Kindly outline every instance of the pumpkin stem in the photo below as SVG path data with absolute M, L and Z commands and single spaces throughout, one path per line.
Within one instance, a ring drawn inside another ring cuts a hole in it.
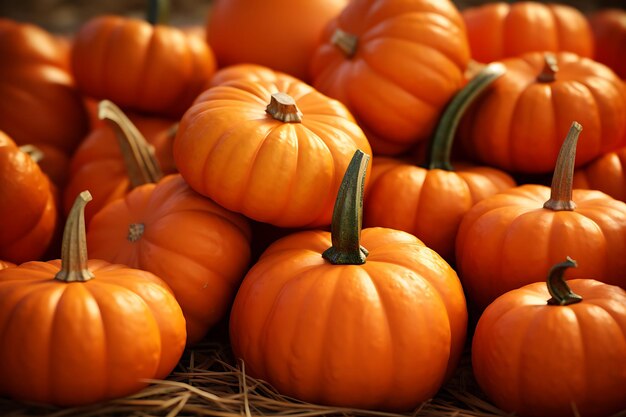
M 543 205 L 544 208 L 556 211 L 572 211 L 577 207 L 572 199 L 573 181 L 573 177 L 576 153 L 576 147 L 578 138 L 583 127 L 577 122 L 573 121 L 569 131 L 560 150 L 556 163 L 555 169 L 552 180 L 550 199 Z
M 559 69 L 556 56 L 552 53 L 544 53 L 544 67 L 541 73 L 538 75 L 537 80 L 538 82 L 545 83 L 554 82 L 556 79 L 556 75 Z
M 331 38 L 331 43 L 337 47 L 349 58 L 353 57 L 355 55 L 358 43 L 358 38 L 357 36 L 337 28 L 333 34 Z
M 127 236 L 127 240 L 131 242 L 135 242 L 137 241 L 142 237 L 145 230 L 145 225 L 142 223 L 133 223 L 129 225 L 128 235 Z
M 149 0 L 146 19 L 150 24 L 155 25 L 160 24 L 165 25 L 169 23 L 170 17 L 170 4 L 169 0 Z
M 577 262 L 569 257 L 567 257 L 565 262 L 554 265 L 549 272 L 547 280 L 547 287 L 552 298 L 546 302 L 550 305 L 568 305 L 580 302 L 583 300 L 581 296 L 573 292 L 564 279 L 563 276 L 565 272 L 568 268 L 577 267 Z
M 364 263 L 369 252 L 360 245 L 360 234 L 362 225 L 363 195 L 367 166 L 370 156 L 357 149 L 348 166 L 339 189 L 335 203 L 331 226 L 331 234 L 332 246 L 322 253 L 323 258 L 335 265 L 359 265 Z
M 19 147 L 20 150 L 25 153 L 28 154 L 35 163 L 39 163 L 40 162 L 44 159 L 45 155 L 43 151 L 39 148 L 34 145 L 30 144 L 26 144 Z
M 466 85 L 462 90 L 457 93 L 447 106 L 440 118 L 437 127 L 429 145 L 428 159 L 426 163 L 427 169 L 440 169 L 450 171 L 454 171 L 450 161 L 450 156 L 454 139 L 458 125 L 467 108 L 476 100 L 485 89 L 506 72 L 505 68 L 502 64 L 494 63 L 486 66 L 479 71 Z
M 84 209 L 87 203 L 93 199 L 89 191 L 83 191 L 77 197 L 71 209 L 66 221 L 62 241 L 61 270 L 55 275 L 55 279 L 66 282 L 84 282 L 94 278 L 94 274 L 88 270 L 88 259 L 85 229 Z
M 286 123 L 290 122 L 299 123 L 302 121 L 302 114 L 296 104 L 295 100 L 289 95 L 283 92 L 279 92 L 271 95 L 270 103 L 266 106 L 266 112 L 271 115 L 275 119 Z
M 136 127 L 118 107 L 110 101 L 104 100 L 99 103 L 98 114 L 99 119 L 108 121 L 116 134 L 128 174 L 132 188 L 148 183 L 156 183 L 164 176 L 155 157 L 153 147 L 147 143 L 147 141 Z

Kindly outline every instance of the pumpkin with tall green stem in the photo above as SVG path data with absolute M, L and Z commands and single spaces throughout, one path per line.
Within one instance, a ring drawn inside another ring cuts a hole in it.
M 431 143 L 428 160 L 424 168 L 387 157 L 374 157 L 371 184 L 365 200 L 364 221 L 366 226 L 380 226 L 402 230 L 413 234 L 449 261 L 454 261 L 454 244 L 458 227 L 464 214 L 477 202 L 498 192 L 516 185 L 514 180 L 505 172 L 493 168 L 460 164 L 454 169 L 449 161 L 455 132 L 463 112 L 480 94 L 488 85 L 504 74 L 504 68 L 498 64 L 492 64 L 482 69 L 452 100 L 442 115 Z
M 247 274 L 236 296 L 230 318 L 230 336 L 235 355 L 244 360 L 248 374 L 268 381 L 282 393 L 309 402 L 372 409 L 409 410 L 433 396 L 454 369 L 461 354 L 466 336 L 467 314 L 463 292 L 455 271 L 437 254 L 411 234 L 387 228 L 361 228 L 363 186 L 368 156 L 356 150 L 337 195 L 331 231 L 304 231 L 284 237 L 271 245 Z
M 523 417 L 564 417 L 578 415 L 594 417 L 607 416 L 626 408 L 625 388 L 626 380 L 626 291 L 615 286 L 604 284 L 592 278 L 564 280 L 564 273 L 575 272 L 576 262 L 568 257 L 566 261 L 553 265 L 546 281 L 533 283 L 511 291 L 499 297 L 485 310 L 478 323 L 472 345 L 472 366 L 477 382 L 490 400 L 501 409 Z M 509 265 L 502 270 L 503 277 L 518 267 Z

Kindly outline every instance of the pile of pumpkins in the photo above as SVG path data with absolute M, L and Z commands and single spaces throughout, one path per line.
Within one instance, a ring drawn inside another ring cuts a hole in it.
M 455 370 L 471 334 L 472 369 L 480 386 L 494 405 L 523 416 L 604 416 L 626 408 L 626 105 L 626 10 L 602 10 L 589 17 L 567 5 L 495 2 L 460 10 L 450 0 L 214 0 L 204 28 L 181 28 L 119 16 L 97 16 L 64 39 L 28 23 L 0 19 L 0 278 L 0 397 L 65 406 L 85 405 L 129 395 L 145 387 L 148 379 L 168 377 L 187 347 L 194 348 L 220 320 L 229 320 L 231 346 L 249 374 L 267 381 L 283 394 L 316 403 L 376 410 L 408 411 L 434 396 Z

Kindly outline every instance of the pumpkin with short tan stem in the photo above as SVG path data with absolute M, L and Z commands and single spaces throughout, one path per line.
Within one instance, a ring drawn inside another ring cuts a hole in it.
M 184 179 L 196 191 L 228 209 L 243 214 L 251 219 L 283 227 L 305 227 L 326 226 L 330 224 L 335 194 L 339 187 L 343 173 L 356 149 L 371 153 L 369 142 L 344 105 L 323 95 L 308 85 L 288 75 L 269 81 L 237 80 L 213 87 L 203 92 L 181 120 L 174 144 L 174 159 Z
M 180 307 L 164 282 L 151 273 L 99 260 L 88 260 L 85 239 L 83 207 L 89 200 L 89 192 L 80 193 L 65 225 L 62 259 L 45 262 L 30 262 L 0 271 L 0 327 L 3 338 L 0 347 L 0 395 L 23 401 L 69 406 L 90 404 L 132 394 L 148 385 L 148 379 L 165 378 L 179 361 L 185 346 L 185 322 Z
M 487 308 L 479 320 L 472 342 L 472 366 L 477 382 L 490 400 L 501 409 L 523 417 L 567 417 L 577 415 L 593 417 L 608 416 L 626 408 L 624 389 L 626 381 L 626 292 L 620 288 L 598 282 L 601 277 L 564 280 L 563 274 L 575 271 L 576 262 L 569 258 L 564 262 L 552 266 L 546 282 L 536 282 L 508 292 L 497 299 Z M 516 267 L 505 264 L 500 272 L 504 276 Z

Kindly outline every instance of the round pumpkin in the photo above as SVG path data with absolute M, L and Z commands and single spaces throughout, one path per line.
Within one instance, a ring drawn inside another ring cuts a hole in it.
M 219 85 L 225 84 L 229 82 L 244 79 L 254 81 L 262 81 L 275 82 L 280 79 L 287 79 L 291 76 L 283 72 L 277 71 L 265 66 L 254 64 L 237 64 L 222 68 L 216 72 L 210 81 L 208 87 L 213 87 Z
M 236 291 L 248 268 L 250 257 L 250 226 L 244 217 L 226 210 L 190 189 L 179 174 L 165 177 L 156 183 L 145 184 L 135 188 L 125 196 L 107 205 L 95 215 L 89 225 L 87 240 L 92 257 L 152 272 L 166 282 L 172 290 L 181 307 L 186 320 L 188 345 L 200 341 L 210 328 L 226 315 L 230 307 Z
M 292 77 L 280 77 L 273 81 L 254 81 L 241 79 L 211 88 L 202 93 L 181 120 L 174 144 L 174 158 L 182 176 L 194 190 L 230 210 L 243 214 L 252 219 L 282 227 L 310 227 L 330 225 L 334 199 L 345 170 L 355 149 L 360 149 L 371 155 L 371 149 L 365 136 L 345 106 Z
M 574 7 L 564 4 L 542 3 L 534 1 L 523 1 L 510 4 L 499 1 L 482 4 L 464 9 L 462 14 L 467 30 L 472 58 L 480 62 L 487 63 L 532 52 L 571 52 L 584 57 L 593 58 L 594 43 L 590 26 L 584 14 Z
M 124 109 L 161 116 L 180 117 L 192 103 L 216 69 L 215 59 L 209 46 L 199 37 L 165 25 L 152 25 L 141 20 L 114 16 L 98 16 L 83 24 L 75 35 L 72 49 L 71 64 L 78 86 L 83 93 L 97 99 L 109 99 Z
M 350 2 L 336 19 L 332 20 L 327 26 L 311 63 L 313 85 L 321 92 L 339 100 L 347 106 L 365 132 L 376 155 L 398 154 L 430 136 L 445 105 L 465 82 L 464 73 L 469 61 L 469 48 L 464 24 L 459 12 L 451 1 L 406 0 L 368 0 Z
M 486 164 L 512 172 L 537 174 L 548 173 L 553 170 L 562 140 L 573 119 L 585 126 L 585 135 L 578 148 L 576 164 L 580 166 L 607 152 L 615 150 L 625 145 L 626 135 L 626 91 L 623 83 L 609 68 L 590 59 L 570 53 L 547 54 L 541 53 L 530 53 L 522 56 L 501 61 L 507 70 L 470 108 L 465 114 L 459 130 L 459 138 L 468 155 Z
M 480 386 L 494 404 L 504 410 L 523 417 L 566 417 L 576 415 L 595 417 L 607 416 L 626 408 L 624 389 L 626 378 L 626 292 L 618 287 L 604 284 L 594 279 L 572 279 L 565 283 L 563 274 L 577 263 L 569 259 L 552 267 L 547 282 L 536 282 L 506 293 L 494 301 L 479 319 L 472 343 L 472 362 L 474 374 Z M 504 276 L 514 268 L 505 266 L 500 272 Z
M 483 200 L 471 208 L 464 217 L 460 225 L 456 242 L 456 266 L 468 297 L 479 309 L 483 309 L 496 298 L 506 292 L 543 279 L 550 266 L 567 256 L 576 257 L 582 266 L 571 274 L 571 278 L 594 277 L 609 284 L 626 287 L 626 216 L 626 203 L 616 200 L 601 192 L 590 190 L 572 190 L 572 179 L 577 140 L 582 127 L 574 122 L 563 145 L 554 173 L 552 187 L 528 184 L 506 190 Z
M 573 180 L 573 187 L 583 189 L 598 190 L 603 192 L 618 200 L 626 202 L 626 147 L 623 147 L 616 151 L 607 153 L 594 160 L 588 164 L 580 168 L 575 170 Z
M 456 273 L 442 258 L 415 237 L 405 232 L 383 228 L 369 228 L 362 231 L 360 222 L 366 158 L 357 150 L 338 194 L 331 233 L 323 231 L 305 231 L 284 237 L 271 245 L 247 274 L 236 296 L 230 318 L 230 336 L 235 356 L 244 360 L 247 374 L 268 381 L 281 393 L 309 402 L 359 408 L 405 411 L 432 397 L 455 367 L 464 345 L 467 321 L 464 295 Z
M 595 43 L 595 50 L 594 59 L 610 67 L 621 79 L 626 79 L 626 61 L 624 58 L 624 52 L 626 49 L 626 10 L 615 8 L 609 9 L 600 9 L 591 14 L 588 19 L 590 23 Z
M 28 153 L 31 157 L 39 166 L 43 173 L 45 173 L 55 186 L 62 191 L 65 187 L 69 179 L 69 175 L 70 157 L 65 153 L 53 146 L 42 143 L 39 143 L 37 146 L 28 144 L 20 146 L 21 151 Z
M 0 271 L 0 329 L 4 339 L 0 347 L 0 395 L 24 401 L 66 406 L 86 405 L 128 395 L 148 385 L 146 379 L 165 378 L 179 361 L 185 345 L 185 322 L 180 308 L 170 290 L 163 281 L 151 273 L 99 260 L 88 260 L 85 242 L 83 208 L 89 198 L 89 192 L 80 194 L 65 227 L 62 259 L 45 262 L 30 262 Z

